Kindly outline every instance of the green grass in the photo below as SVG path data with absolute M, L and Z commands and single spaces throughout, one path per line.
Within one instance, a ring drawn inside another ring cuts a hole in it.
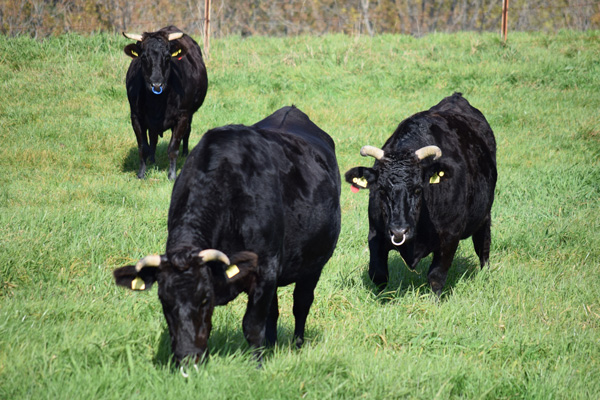
M 195 117 L 190 145 L 195 145 L 205 130 L 230 123 L 252 124 L 282 106 L 294 103 L 335 139 L 341 173 L 353 166 L 370 164 L 357 153 L 363 144 L 381 145 L 403 118 L 433 105 L 457 90 L 487 116 L 497 138 L 499 179 L 494 203 L 490 269 L 481 270 L 469 240 L 461 243 L 441 302 L 435 302 L 426 280 L 428 258 L 412 273 L 397 254 L 390 257 L 391 281 L 384 293 L 377 295 L 367 276 L 367 192 L 352 194 L 345 185 L 342 196 L 343 220 L 339 245 L 323 273 L 307 325 L 307 344 L 298 352 L 292 344 L 291 287 L 280 289 L 279 345 L 268 352 L 263 369 L 256 369 L 240 330 L 246 296 L 216 310 L 210 344 L 211 360 L 185 380 L 169 363 L 168 333 L 156 292 L 133 293 L 114 286 L 111 270 L 149 254 L 164 251 L 167 213 L 172 183 L 168 181 L 166 147 L 170 132 L 159 143 L 157 165 L 149 170 L 145 181 L 136 180 L 137 152 L 129 117 L 124 82 L 128 60 L 121 50 L 128 40 L 113 35 L 67 35 L 42 41 L 0 38 L 0 399 L 194 398 L 255 399 L 304 398 L 478 398 L 596 399 L 600 386 L 600 32 L 513 33 L 505 46 L 495 34 L 436 34 L 417 39 L 408 36 L 259 38 L 214 40 L 208 64 L 209 89 L 206 101 Z

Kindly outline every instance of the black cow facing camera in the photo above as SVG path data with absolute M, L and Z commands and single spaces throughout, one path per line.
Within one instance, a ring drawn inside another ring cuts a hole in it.
M 137 140 L 140 163 L 138 178 L 144 179 L 146 170 L 146 161 L 154 162 L 158 136 L 162 137 L 165 130 L 172 129 L 172 136 L 168 147 L 169 163 L 168 179 L 174 180 L 176 176 L 176 163 L 181 141 L 183 140 L 182 155 L 188 155 L 188 145 L 193 115 L 203 103 L 206 95 L 208 82 L 207 75 L 200 47 L 193 39 L 172 25 L 155 32 L 146 32 L 141 35 L 137 34 L 123 33 L 124 36 L 137 42 L 124 47 L 124 52 L 133 59 L 127 72 L 126 79 L 127 96 L 130 104 L 132 125 Z
M 174 185 L 168 217 L 168 236 L 165 254 L 145 257 L 136 264 L 116 269 L 114 275 L 117 284 L 135 290 L 148 290 L 155 282 L 169 329 L 173 354 L 178 363 L 187 356 L 198 362 L 208 356 L 207 343 L 211 328 L 211 317 L 215 306 L 225 305 L 243 291 L 248 294 L 248 302 L 242 325 L 244 336 L 254 349 L 276 342 L 278 311 L 277 287 L 295 283 L 293 309 L 297 347 L 303 343 L 306 320 L 314 298 L 314 291 L 324 266 L 334 251 L 340 230 L 341 214 L 339 201 L 341 184 L 333 140 L 296 107 L 285 107 L 252 126 L 234 125 L 209 130 L 189 155 Z
M 482 268 L 488 262 L 491 239 L 491 210 L 497 176 L 496 163 L 496 144 L 492 130 L 482 113 L 467 102 L 460 93 L 455 93 L 427 111 L 420 112 L 402 121 L 381 149 L 371 146 L 363 146 L 360 155 L 375 157 L 373 168 L 355 167 L 346 172 L 345 178 L 355 191 L 364 188 L 369 189 L 369 233 L 368 238 L 370 254 L 369 275 L 375 284 L 381 288 L 388 283 L 388 252 L 398 250 L 409 267 L 413 270 L 421 259 L 433 252 L 433 260 L 428 273 L 428 280 L 434 292 L 440 296 L 460 240 L 471 237 Z

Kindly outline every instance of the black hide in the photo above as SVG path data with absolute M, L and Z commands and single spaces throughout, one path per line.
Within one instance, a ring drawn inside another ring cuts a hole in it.
M 460 239 L 471 237 L 482 268 L 489 260 L 491 212 L 497 175 L 496 164 L 496 145 L 492 129 L 480 111 L 472 107 L 460 93 L 455 93 L 427 111 L 418 113 L 401 122 L 396 130 L 383 146 L 384 158 L 375 161 L 373 168 L 359 167 L 353 168 L 346 173 L 346 180 L 356 188 L 365 187 L 369 188 L 369 242 L 370 256 L 369 275 L 376 285 L 383 287 L 388 281 L 388 253 L 392 250 L 398 250 L 410 268 L 414 268 L 422 258 L 433 252 L 433 261 L 428 272 L 428 280 L 435 293 L 440 295 Z M 429 145 L 439 146 L 443 155 L 435 161 L 433 156 L 419 160 L 414 151 Z M 392 244 L 392 238 L 398 243 L 404 240 L 401 245 Z
M 174 355 L 178 361 L 187 355 L 202 359 L 207 353 L 207 343 L 214 306 L 227 304 L 242 291 L 248 293 L 248 303 L 242 326 L 245 337 L 253 348 L 276 342 L 278 316 L 277 287 L 295 283 L 293 311 L 296 323 L 294 331 L 298 347 L 303 343 L 306 318 L 314 297 L 313 293 L 323 268 L 335 249 L 340 230 L 341 214 L 339 200 L 341 182 L 332 139 L 296 107 L 285 107 L 252 126 L 233 125 L 209 130 L 190 154 L 174 184 L 168 219 L 168 241 L 160 268 L 156 268 L 159 297 L 168 323 Z M 229 267 L 217 262 L 201 263 L 196 255 L 203 249 L 217 249 L 231 256 L 231 264 L 238 264 L 240 272 L 229 279 L 223 271 Z M 128 282 L 116 270 L 115 275 L 125 287 L 130 285 L 132 277 Z M 236 258 L 247 261 L 241 266 Z
M 169 161 L 169 179 L 176 179 L 176 163 L 181 141 L 183 140 L 182 154 L 187 155 L 189 138 L 193 116 L 202 104 L 206 96 L 208 81 L 200 47 L 192 38 L 185 34 L 179 39 L 168 41 L 168 34 L 182 31 L 171 25 L 156 32 L 144 33 L 141 41 L 124 47 L 125 53 L 133 58 L 126 75 L 126 88 L 131 111 L 131 122 L 137 140 L 140 163 L 140 167 L 137 176 L 141 179 L 145 177 L 146 161 L 154 162 L 158 136 L 162 137 L 165 130 L 172 129 L 172 136 L 168 147 Z

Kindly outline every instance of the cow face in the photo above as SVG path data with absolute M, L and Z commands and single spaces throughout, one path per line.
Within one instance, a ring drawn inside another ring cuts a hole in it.
M 158 293 L 169 330 L 174 358 L 178 364 L 187 357 L 192 363 L 200 362 L 208 356 L 207 344 L 212 324 L 211 319 L 214 307 L 228 302 L 253 282 L 256 270 L 257 256 L 250 252 L 241 252 L 234 255 L 230 261 L 224 254 L 213 250 L 207 250 L 186 258 L 176 255 L 172 261 L 166 256 L 148 256 L 138 262 L 135 266 L 131 265 L 116 269 L 114 275 L 117 284 L 135 290 L 149 290 L 154 282 L 158 282 Z
M 186 54 L 187 49 L 178 39 L 184 34 L 180 32 L 168 34 L 164 32 L 154 32 L 141 35 L 124 34 L 127 38 L 137 40 L 137 43 L 128 45 L 124 49 L 125 54 L 135 59 L 139 58 L 141 63 L 142 73 L 146 84 L 146 88 L 153 93 L 159 95 L 167 88 L 167 84 L 171 70 L 171 62 L 175 59 L 180 59 Z
M 426 185 L 432 182 L 428 176 L 432 159 L 437 160 L 441 155 L 441 150 L 435 146 L 430 146 L 417 150 L 407 150 L 385 153 L 381 150 L 366 145 L 361 151 L 362 156 L 374 156 L 377 160 L 373 168 L 355 167 L 346 172 L 345 178 L 355 189 L 364 188 L 371 190 L 371 197 L 372 205 L 380 211 L 393 246 L 400 246 L 415 236 L 421 210 L 424 189 Z

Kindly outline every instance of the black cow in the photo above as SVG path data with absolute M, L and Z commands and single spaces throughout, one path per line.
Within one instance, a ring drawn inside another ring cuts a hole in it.
M 165 254 L 145 257 L 135 266 L 126 266 L 113 271 L 117 284 L 134 289 L 148 289 L 157 280 L 158 293 L 169 328 L 173 353 L 178 362 L 188 355 L 200 361 L 207 353 L 207 342 L 211 328 L 211 316 L 215 306 L 227 304 L 241 292 L 248 293 L 247 309 L 243 321 L 243 333 L 253 348 L 275 343 L 278 314 L 277 287 L 295 283 L 293 311 L 296 323 L 294 333 L 298 347 L 303 343 L 306 318 L 314 298 L 313 294 L 323 267 L 334 251 L 340 230 L 341 214 L 339 202 L 341 184 L 333 140 L 298 109 L 292 106 L 283 108 L 252 126 L 233 125 L 209 130 L 190 154 L 174 184 L 168 218 L 168 237 Z
M 388 282 L 388 254 L 390 250 L 398 250 L 409 267 L 414 269 L 421 259 L 433 251 L 433 260 L 428 273 L 428 280 L 434 292 L 440 295 L 460 239 L 471 237 L 482 268 L 488 262 L 490 245 L 491 210 L 497 176 L 495 139 L 492 130 L 482 113 L 473 107 L 458 92 L 426 111 L 418 113 L 401 122 L 392 136 L 387 140 L 382 149 L 366 146 L 361 149 L 361 155 L 377 158 L 372 168 L 356 167 L 346 172 L 345 177 L 355 191 L 360 188 L 370 188 L 368 213 L 370 226 L 368 239 L 370 254 L 369 276 L 380 288 Z
M 181 140 L 183 140 L 182 155 L 188 155 L 188 143 L 193 115 L 203 103 L 207 90 L 207 75 L 200 48 L 194 40 L 174 26 L 168 26 L 156 32 L 147 32 L 142 35 L 123 33 L 127 38 L 138 41 L 126 46 L 123 51 L 133 59 L 126 75 L 127 93 L 131 111 L 131 123 L 137 139 L 140 163 L 138 178 L 143 179 L 145 175 L 147 158 L 154 162 L 158 137 L 163 135 L 164 130 L 172 129 L 172 135 L 168 150 L 170 162 L 168 176 L 172 181 L 176 176 L 176 162 Z M 150 141 L 148 144 L 148 131 Z

